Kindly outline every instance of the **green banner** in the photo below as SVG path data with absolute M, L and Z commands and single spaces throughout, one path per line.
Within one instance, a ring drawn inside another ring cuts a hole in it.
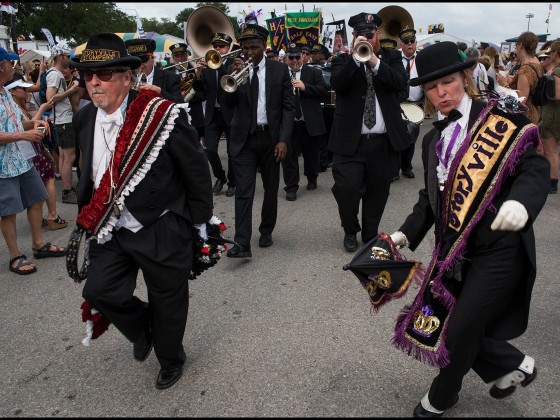
M 286 27 L 289 28 L 305 29 L 307 28 L 314 27 L 319 28 L 321 20 L 321 12 L 286 12 Z

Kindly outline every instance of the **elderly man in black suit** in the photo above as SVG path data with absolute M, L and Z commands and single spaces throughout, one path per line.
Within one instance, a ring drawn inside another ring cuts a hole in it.
M 287 64 L 265 58 L 264 54 L 269 31 L 257 24 L 242 24 L 239 40 L 245 60 L 250 60 L 249 64 L 237 56 L 229 71 L 241 72 L 243 68 L 248 68 L 248 79 L 246 83 L 241 83 L 234 92 L 225 94 L 226 105 L 232 108 L 234 113 L 231 128 L 230 151 L 233 159 L 236 183 L 235 208 L 235 246 L 228 250 L 227 257 L 242 258 L 252 257 L 250 242 L 252 234 L 252 211 L 256 182 L 257 167 L 260 168 L 264 191 L 264 196 L 261 217 L 259 247 L 267 247 L 272 245 L 272 233 L 276 225 L 280 168 L 280 163 L 286 156 L 294 121 L 294 94 Z
M 405 124 L 401 116 L 400 104 L 406 96 L 406 78 L 399 51 L 380 47 L 378 26 L 382 23 L 380 16 L 370 13 L 361 13 L 350 18 L 348 23 L 353 29 L 352 52 L 358 42 L 367 41 L 372 49 L 371 57 L 364 62 L 355 58 L 353 54 L 341 53 L 332 60 L 331 88 L 336 92 L 336 110 L 328 146 L 333 153 L 333 173 L 334 183 L 332 191 L 338 205 L 341 222 L 345 234 L 343 243 L 346 250 L 353 253 L 358 247 L 356 235 L 361 230 L 361 239 L 365 243 L 377 235 L 380 221 L 388 198 L 392 179 L 400 163 L 400 152 L 408 146 Z M 362 227 L 358 219 L 360 201 L 362 201 Z
M 316 190 L 319 170 L 319 148 L 322 137 L 326 132 L 326 128 L 320 101 L 327 95 L 327 87 L 321 71 L 313 66 L 304 66 L 300 47 L 295 44 L 290 44 L 287 51 L 287 62 L 292 79 L 293 90 L 295 101 L 295 120 L 287 156 L 282 162 L 283 174 L 287 201 L 296 201 L 300 180 L 298 156 L 302 154 L 304 162 L 304 175 L 308 179 L 307 190 Z
M 149 89 L 161 94 L 161 96 L 177 103 L 183 103 L 184 99 L 180 89 L 180 77 L 172 72 L 167 72 L 158 68 L 155 64 L 155 59 L 154 52 L 156 48 L 156 42 L 152 39 L 129 39 L 125 43 L 128 53 L 141 59 L 141 64 L 136 73 L 139 78 L 145 75 L 147 81 L 140 87 L 143 89 Z
M 132 72 L 142 64 L 140 58 L 129 55 L 121 38 L 112 33 L 91 34 L 79 62 L 70 62 L 81 71 L 92 102 L 74 115 L 73 124 L 81 153 L 81 175 L 78 186 L 78 225 L 91 235 L 89 245 L 89 268 L 82 296 L 133 343 L 133 356 L 140 361 L 145 360 L 153 347 L 161 367 L 156 383 L 158 389 L 169 388 L 181 377 L 186 358 L 182 343 L 186 325 L 189 302 L 188 280 L 193 262 L 193 237 L 198 227 L 203 231 L 212 214 L 211 178 L 206 157 L 193 127 L 188 124 L 183 105 L 164 99 L 152 90 L 131 91 Z M 144 302 L 134 295 L 139 269 L 143 273 L 149 302 Z
M 235 195 L 236 186 L 232 160 L 229 151 L 230 133 L 232 110 L 225 105 L 224 96 L 224 91 L 220 84 L 222 77 L 227 74 L 229 65 L 233 62 L 233 58 L 224 58 L 219 69 L 213 69 L 208 67 L 203 57 L 196 63 L 196 75 L 192 85 L 194 90 L 203 94 L 206 98 L 205 117 L 205 128 L 204 143 L 209 162 L 216 180 L 213 189 L 214 195 L 222 192 L 223 187 L 227 182 L 228 188 L 225 195 L 231 197 Z M 213 35 L 211 43 L 213 48 L 221 55 L 227 54 L 233 46 L 233 39 L 227 34 L 218 32 Z M 218 154 L 219 142 L 223 132 L 225 136 L 228 153 L 228 166 L 227 177 Z

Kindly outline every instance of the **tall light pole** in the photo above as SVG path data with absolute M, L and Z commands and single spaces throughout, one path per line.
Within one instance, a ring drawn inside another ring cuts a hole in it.
M 527 31 L 529 31 L 530 19 L 534 17 L 534 14 L 529 12 L 525 17 L 528 19 L 528 26 Z

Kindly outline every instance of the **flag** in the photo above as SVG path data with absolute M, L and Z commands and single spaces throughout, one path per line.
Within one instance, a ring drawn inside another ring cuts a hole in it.
M 138 38 L 145 39 L 146 37 L 146 35 L 144 31 L 141 19 L 139 15 L 137 15 L 137 32 Z
M 49 45 L 49 49 L 52 49 L 55 45 L 56 44 L 54 38 L 51 33 L 47 28 L 41 28 L 41 30 L 44 34 L 47 39 Z
M 279 52 L 283 45 L 287 45 L 287 40 L 285 34 L 285 16 L 281 16 L 266 20 L 267 28 L 270 34 L 270 45 L 272 49 Z
M 1 6 L 0 10 L 5 12 L 9 14 L 16 14 L 18 10 L 18 8 L 17 3 L 7 2 L 1 2 Z
M 288 41 L 301 45 L 306 45 L 310 47 L 320 43 L 320 34 L 321 12 L 285 12 L 286 22 L 286 29 Z

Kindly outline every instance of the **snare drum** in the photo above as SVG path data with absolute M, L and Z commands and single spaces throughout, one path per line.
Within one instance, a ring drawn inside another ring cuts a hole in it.
M 406 117 L 409 121 L 414 123 L 420 126 L 425 117 L 425 113 L 421 107 L 415 104 L 409 103 L 401 103 L 400 105 L 403 112 Z

